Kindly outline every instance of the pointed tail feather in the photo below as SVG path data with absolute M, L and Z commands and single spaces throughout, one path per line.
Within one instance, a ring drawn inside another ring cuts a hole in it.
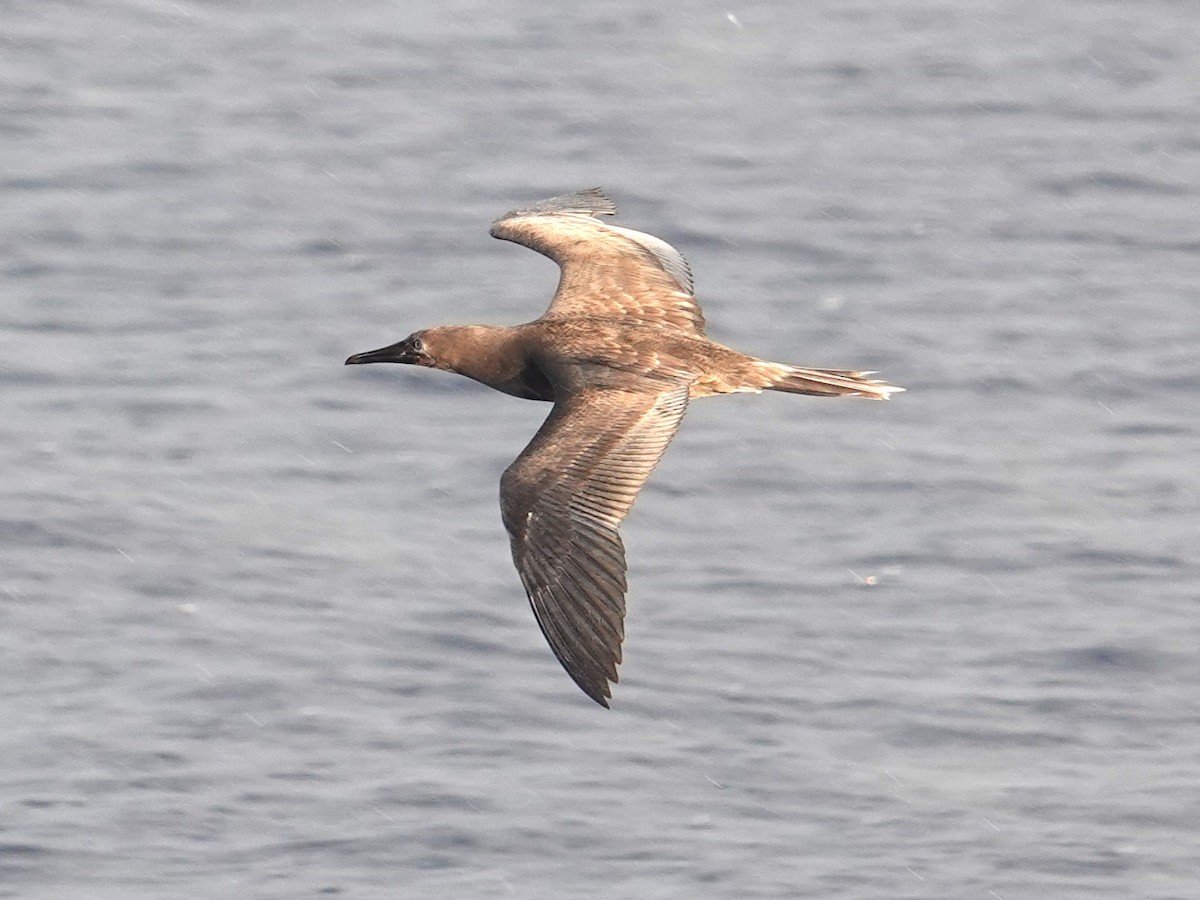
M 874 372 L 833 369 L 813 369 L 774 363 L 762 363 L 768 382 L 762 386 L 766 389 L 794 393 L 824 396 L 862 396 L 872 399 L 887 400 L 892 393 L 904 392 L 904 388 L 891 385 L 883 381 L 870 378 Z

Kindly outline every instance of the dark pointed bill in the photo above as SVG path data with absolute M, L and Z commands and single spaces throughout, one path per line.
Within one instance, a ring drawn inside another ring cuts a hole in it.
M 420 359 L 420 355 L 416 352 L 411 339 L 406 339 L 389 346 L 370 351 L 355 354 L 346 359 L 345 365 L 354 365 L 376 363 L 387 363 L 414 364 Z

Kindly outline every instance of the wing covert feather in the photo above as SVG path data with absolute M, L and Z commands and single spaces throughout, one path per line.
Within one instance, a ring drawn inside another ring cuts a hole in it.
M 687 406 L 688 384 L 681 384 L 665 392 L 585 388 L 557 402 L 543 426 L 501 479 L 501 506 L 516 566 L 540 627 L 561 665 L 589 697 L 606 707 L 621 658 L 627 585 L 624 547 L 617 529 L 678 427 Z
M 562 270 L 559 286 L 544 319 L 578 316 L 628 318 L 647 324 L 703 335 L 706 321 L 695 298 L 692 274 L 686 260 L 675 248 L 655 236 L 602 222 L 598 216 L 615 215 L 616 205 L 597 188 L 549 199 L 525 209 L 511 211 L 494 222 L 489 232 L 495 237 L 524 245 L 556 261 Z

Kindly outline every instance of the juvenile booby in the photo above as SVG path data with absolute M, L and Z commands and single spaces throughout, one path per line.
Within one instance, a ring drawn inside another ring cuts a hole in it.
M 597 188 L 548 199 L 504 215 L 491 225 L 491 236 L 521 244 L 553 259 L 561 269 L 560 283 L 548 309 L 539 319 L 517 326 L 440 326 L 416 332 L 396 344 L 348 357 L 346 365 L 386 362 L 423 366 L 458 373 L 507 394 L 555 404 L 542 427 L 501 478 L 501 509 L 516 566 L 538 622 L 555 655 L 578 686 L 592 699 L 607 708 L 621 659 L 627 585 L 625 553 L 618 528 L 678 428 L 690 399 L 720 394 L 772 390 L 821 396 L 858 396 L 882 400 L 903 389 L 871 378 L 872 372 L 797 367 L 754 358 L 707 339 L 689 265 L 678 251 L 657 237 L 606 223 L 599 217 L 615 215 L 616 205 Z

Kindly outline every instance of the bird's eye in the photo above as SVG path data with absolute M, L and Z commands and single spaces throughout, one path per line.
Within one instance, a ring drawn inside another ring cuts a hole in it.
M 425 349 L 423 341 L 418 336 L 411 339 L 411 348 L 414 353 L 423 353 Z

